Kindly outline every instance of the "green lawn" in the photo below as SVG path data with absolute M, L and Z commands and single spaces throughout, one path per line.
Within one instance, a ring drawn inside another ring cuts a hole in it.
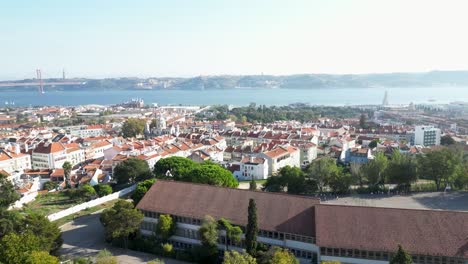
M 54 222 L 59 226 L 61 226 L 77 218 L 91 214 L 100 210 L 109 208 L 113 206 L 118 200 L 119 199 L 114 199 L 116 200 L 109 201 L 94 207 L 88 208 L 79 212 L 76 213 L 62 218 L 55 221 Z
M 52 193 L 39 194 L 34 201 L 24 205 L 23 209 L 21 209 L 23 212 L 28 214 L 33 213 L 37 213 L 45 215 L 49 215 L 56 212 L 69 208 L 80 203 L 80 201 L 72 199 L 68 196 L 67 196 L 65 192 L 56 192 Z
M 266 183 L 267 180 L 256 180 L 254 181 L 258 184 L 262 184 Z M 241 183 L 247 183 L 245 182 L 249 183 L 250 181 L 251 180 L 247 180 L 243 181 L 238 181 Z

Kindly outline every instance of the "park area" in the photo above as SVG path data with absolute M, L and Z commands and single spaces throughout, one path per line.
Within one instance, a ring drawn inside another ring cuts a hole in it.
M 37 213 L 45 215 L 49 215 L 60 211 L 76 205 L 82 202 L 80 199 L 70 196 L 66 191 L 61 191 L 59 192 L 42 193 L 37 196 L 35 200 L 29 203 L 24 205 L 24 206 L 21 210 L 28 214 L 33 213 Z

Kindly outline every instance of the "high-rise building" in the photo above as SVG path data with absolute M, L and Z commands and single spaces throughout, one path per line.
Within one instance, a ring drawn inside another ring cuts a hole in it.
M 416 126 L 415 129 L 414 136 L 414 140 L 413 144 L 415 145 L 432 146 L 436 145 L 440 145 L 441 132 L 440 129 L 436 128 L 433 126 Z
M 385 92 L 382 104 L 383 106 L 387 106 L 389 105 L 388 98 L 388 93 L 386 90 Z

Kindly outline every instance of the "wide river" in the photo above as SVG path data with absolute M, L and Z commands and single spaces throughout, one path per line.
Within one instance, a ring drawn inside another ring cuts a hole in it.
M 390 104 L 428 103 L 447 103 L 455 101 L 463 101 L 468 102 L 468 87 L 430 87 L 428 88 L 345 88 L 307 89 L 242 89 L 220 90 L 149 90 L 89 91 L 46 91 L 43 95 L 36 92 L 12 92 L 0 91 L 0 106 L 14 102 L 15 106 L 44 105 L 68 105 L 103 104 L 103 105 L 120 103 L 135 98 L 143 98 L 146 104 L 156 103 L 160 105 L 210 105 L 214 104 L 247 105 L 252 102 L 268 105 L 285 105 L 298 102 L 316 105 L 332 105 L 337 106 L 350 105 L 381 104 L 386 90 L 388 94 L 388 100 Z

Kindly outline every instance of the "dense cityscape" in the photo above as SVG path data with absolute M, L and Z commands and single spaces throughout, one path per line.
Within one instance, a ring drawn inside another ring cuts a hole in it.
M 464 103 L 393 106 L 385 92 L 381 105 L 335 107 L 300 104 L 270 107 L 253 103 L 242 107 L 224 105 L 204 106 L 168 106 L 146 105 L 143 99 L 134 99 L 115 105 L 98 105 L 38 107 L 4 107 L 0 113 L 0 171 L 2 175 L 2 207 L 11 209 L 1 213 L 7 224 L 0 233 L 7 234 L 16 221 L 39 221 L 48 228 L 34 232 L 41 239 L 48 240 L 41 246 L 52 255 L 61 254 L 61 259 L 77 263 L 90 254 L 62 237 L 74 231 L 65 223 L 105 209 L 100 218 L 105 235 L 99 243 L 114 247 L 135 250 L 186 261 L 203 263 L 216 262 L 226 252 L 223 259 L 256 258 L 257 263 L 272 263 L 273 258 L 291 258 L 302 263 L 332 261 L 365 260 L 377 263 L 388 261 L 396 254 L 399 245 L 418 263 L 463 263 L 466 259 L 465 243 L 468 206 L 466 192 L 468 185 L 468 105 Z M 9 243 L 25 243 L 26 236 L 17 237 L 4 235 L 2 252 L 8 252 Z M 2 256 L 5 263 L 23 263 L 30 257 L 19 253 Z M 112 258 L 106 251 L 96 258 Z M 370 226 L 379 233 L 362 232 Z M 61 224 L 62 238 L 55 222 Z M 100 225 L 98 217 L 91 220 Z M 404 200 L 413 197 L 413 203 Z
M 468 0 L 290 0 L 208 0 L 186 1 L 121 0 L 27 1 L 0 1 L 0 238 L 0 264 L 420 264 L 468 264 L 468 38 L 466 34 Z

